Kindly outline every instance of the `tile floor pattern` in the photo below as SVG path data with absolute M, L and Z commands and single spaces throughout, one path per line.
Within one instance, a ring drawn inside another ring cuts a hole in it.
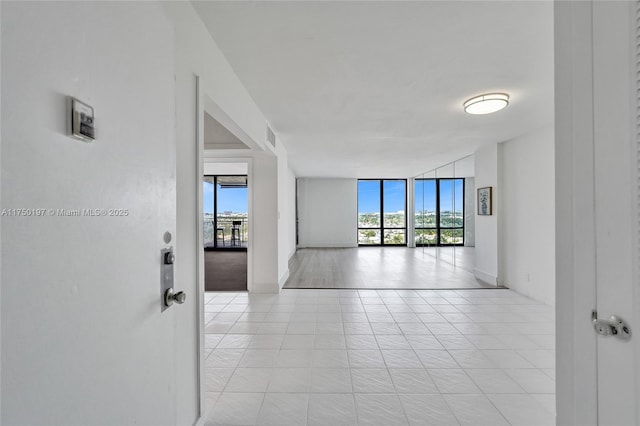
M 385 425 L 555 425 L 555 379 L 554 316 L 552 308 L 507 290 L 302 290 L 290 289 L 276 296 L 241 293 L 206 293 L 205 318 L 207 425 Z

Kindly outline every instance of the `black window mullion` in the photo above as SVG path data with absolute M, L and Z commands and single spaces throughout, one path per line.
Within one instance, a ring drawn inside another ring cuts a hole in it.
M 439 246 L 441 245 L 441 237 L 440 214 L 440 178 L 435 178 L 436 196 L 436 245 Z
M 214 191 L 213 202 L 214 206 L 213 210 L 214 216 L 214 248 L 218 247 L 217 237 L 218 221 L 217 217 L 218 215 L 218 210 L 217 199 L 218 195 L 217 186 L 217 181 L 218 177 L 214 175 Z
M 466 218 L 465 214 L 465 210 L 466 202 L 465 204 L 466 188 L 466 181 L 463 177 L 462 180 L 462 236 L 463 246 L 466 238 L 465 233 L 466 226 L 465 228 L 465 225 Z
M 380 188 L 380 245 L 383 246 L 384 244 L 384 179 L 378 179 L 378 181 Z

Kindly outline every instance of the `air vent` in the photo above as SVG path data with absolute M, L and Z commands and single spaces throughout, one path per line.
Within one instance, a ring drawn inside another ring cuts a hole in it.
M 267 126 L 267 140 L 270 144 L 271 146 L 275 148 L 276 146 L 276 136 L 274 132 L 272 130 L 268 124 Z

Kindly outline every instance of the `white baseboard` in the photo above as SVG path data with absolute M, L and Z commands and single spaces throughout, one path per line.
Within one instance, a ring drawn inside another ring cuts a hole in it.
M 279 287 L 277 283 L 273 283 L 269 284 L 265 283 L 261 283 L 254 287 L 251 292 L 253 294 L 276 294 L 280 293 L 281 289 L 281 287 Z
M 278 284 L 280 289 L 282 289 L 283 285 L 285 284 L 289 277 L 290 276 L 289 269 L 287 269 L 280 279 Z
M 356 244 L 350 243 L 348 244 L 310 244 L 298 245 L 298 248 L 356 248 L 359 246 Z
M 203 415 L 198 418 L 194 424 L 194 426 L 205 426 L 206 415 Z M 204 404 L 204 396 L 202 396 L 203 402 Z M 206 413 L 207 411 L 205 408 L 204 412 Z
M 490 285 L 498 286 L 498 280 L 497 276 L 493 275 L 477 269 L 474 269 L 474 274 L 476 278 Z

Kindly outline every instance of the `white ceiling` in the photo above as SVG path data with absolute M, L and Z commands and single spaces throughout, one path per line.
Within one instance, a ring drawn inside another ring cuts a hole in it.
M 440 1 L 404 2 L 398 1 L 350 2 L 203 1 L 192 2 L 220 48 L 288 151 L 290 164 L 298 176 L 371 177 L 402 177 L 413 176 L 474 152 L 479 146 L 507 140 L 553 122 L 553 4 L 549 1 Z M 507 92 L 512 96 L 510 107 L 491 115 L 475 116 L 464 113 L 461 105 L 467 98 L 491 91 Z

